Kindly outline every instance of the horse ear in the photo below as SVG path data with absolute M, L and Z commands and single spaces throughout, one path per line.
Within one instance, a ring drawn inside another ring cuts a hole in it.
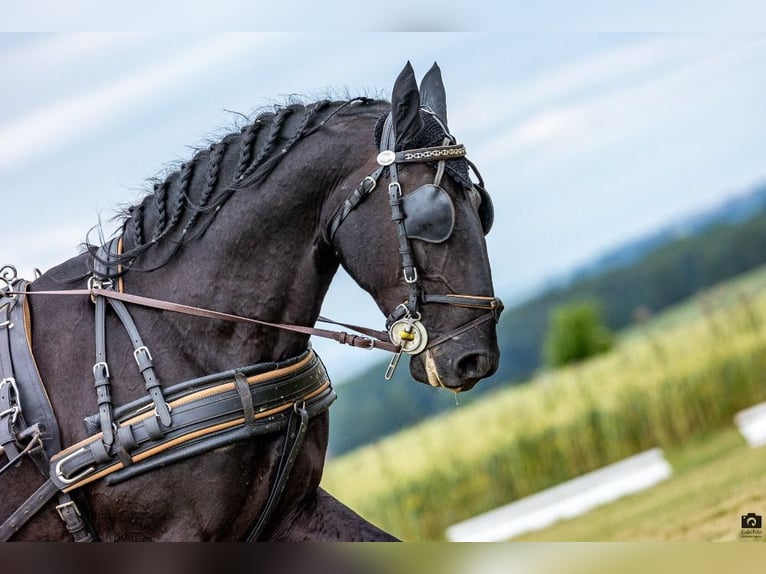
M 447 124 L 447 116 L 446 95 L 441 73 L 439 66 L 435 62 L 423 79 L 420 86 L 421 104 L 430 108 L 442 121 L 446 128 Z
M 420 98 L 413 68 L 408 60 L 404 68 L 395 81 L 392 93 L 392 114 L 393 124 L 396 136 L 396 150 L 405 149 L 407 143 L 413 140 L 423 127 L 423 123 L 420 117 Z

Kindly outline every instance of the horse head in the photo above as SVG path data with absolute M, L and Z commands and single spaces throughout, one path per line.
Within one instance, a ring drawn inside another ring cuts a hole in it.
M 484 237 L 492 225 L 492 204 L 475 167 L 465 158 L 465 150 L 448 130 L 445 89 L 436 63 L 417 86 L 412 66 L 408 63 L 393 85 L 391 111 L 380 118 L 374 132 L 379 154 L 355 175 L 363 182 L 339 204 L 329 219 L 328 238 L 345 270 L 372 296 L 386 317 L 390 339 L 411 357 L 410 370 L 414 379 L 460 393 L 496 371 L 499 359 L 495 326 L 503 305 L 493 294 L 490 266 Z M 396 367 L 396 356 L 388 374 Z M 472 169 L 478 182 L 469 177 Z

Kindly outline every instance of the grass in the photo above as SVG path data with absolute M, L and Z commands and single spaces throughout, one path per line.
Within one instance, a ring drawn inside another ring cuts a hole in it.
M 766 449 L 751 449 L 746 445 L 736 429 L 730 428 L 718 433 L 697 438 L 686 445 L 668 450 L 666 455 L 675 471 L 670 479 L 647 491 L 633 495 L 599 508 L 578 518 L 560 522 L 542 530 L 525 534 L 513 539 L 517 541 L 637 541 L 642 542 L 691 541 L 740 541 L 740 517 L 750 512 L 766 515 Z
M 526 385 L 508 388 L 379 442 L 328 462 L 322 486 L 362 515 L 405 540 L 440 540 L 447 526 L 657 445 L 669 452 L 731 426 L 733 414 L 766 398 L 766 269 L 761 269 L 706 293 L 623 334 L 612 352 L 580 365 L 542 374 Z

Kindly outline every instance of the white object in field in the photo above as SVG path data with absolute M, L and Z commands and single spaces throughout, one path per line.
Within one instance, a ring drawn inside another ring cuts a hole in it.
M 661 448 L 654 448 L 534 494 L 473 518 L 449 527 L 446 531 L 447 540 L 465 542 L 491 542 L 507 540 L 526 532 L 542 529 L 562 519 L 572 518 L 627 495 L 647 489 L 670 477 L 673 471 Z
M 761 403 L 747 409 L 741 411 L 735 415 L 735 422 L 740 432 L 743 436 L 750 447 L 758 447 L 766 445 L 766 403 Z

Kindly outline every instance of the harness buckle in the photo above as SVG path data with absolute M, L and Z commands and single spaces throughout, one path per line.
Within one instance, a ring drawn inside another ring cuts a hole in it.
M 366 182 L 370 182 L 370 187 L 366 190 L 366 194 L 369 194 L 376 188 L 377 184 L 377 179 L 370 175 L 364 178 L 361 185 L 364 186 Z
M 71 507 L 74 512 L 77 516 L 82 516 L 80 511 L 78 507 L 74 501 L 70 500 L 62 504 L 57 505 L 55 508 L 63 522 L 67 523 L 67 519 L 65 513 L 65 509 Z
M 138 356 L 142 353 L 144 353 L 149 362 L 154 360 L 147 346 L 144 345 L 135 349 L 133 354 L 136 362 L 139 367 L 141 367 L 141 360 Z
M 98 379 L 98 369 L 102 369 L 101 373 L 104 379 L 110 379 L 110 373 L 108 365 L 106 362 L 99 362 L 93 365 L 93 370 L 94 378 Z
M 81 480 L 96 470 L 96 466 L 90 466 L 76 475 L 70 478 L 66 478 L 63 474 L 62 465 L 70 459 L 85 453 L 87 452 L 87 448 L 83 447 L 78 450 L 73 452 L 57 461 L 54 468 L 54 473 L 57 479 L 63 484 L 68 485 L 77 482 Z
M 18 388 L 14 377 L 8 377 L 0 380 L 0 389 L 5 385 L 10 385 L 9 400 L 9 404 L 13 402 L 13 404 L 8 408 L 0 413 L 0 419 L 1 419 L 11 414 L 11 424 L 13 425 L 17 422 L 19 414 L 22 412 L 18 401 L 19 397 Z
M 88 278 L 87 289 L 90 293 L 91 301 L 95 304 L 97 294 L 93 291 L 96 289 L 102 290 L 103 289 L 108 289 L 112 287 L 113 283 L 112 279 L 108 278 L 100 278 L 93 275 Z
M 403 268 L 403 275 L 404 281 L 408 284 L 412 284 L 417 283 L 418 279 L 417 269 L 414 266 L 410 269 L 412 269 L 412 276 L 408 278 L 407 268 Z
M 158 407 L 155 405 L 153 410 L 155 418 L 160 418 L 160 415 L 158 411 Z M 168 414 L 172 412 L 172 407 L 169 403 L 165 402 L 165 406 L 167 410 Z

